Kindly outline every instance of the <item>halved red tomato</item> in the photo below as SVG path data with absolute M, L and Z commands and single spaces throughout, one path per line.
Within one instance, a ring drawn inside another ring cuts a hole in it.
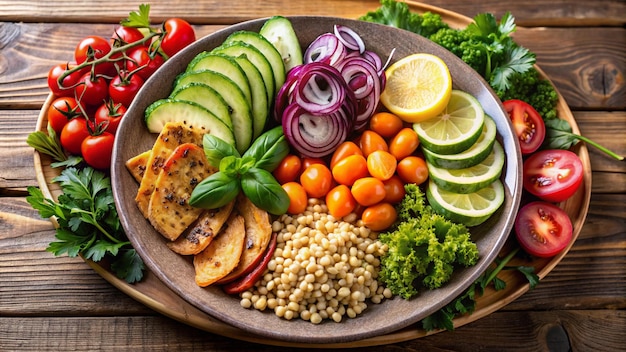
M 521 208 L 517 216 L 515 223 L 515 230 L 517 239 L 521 247 L 528 253 L 534 256 L 543 257 L 551 257 L 557 254 L 566 248 L 569 244 L 572 238 L 572 224 L 567 214 L 560 208 L 550 203 L 540 201 L 536 201 L 528 204 Z
M 511 100 L 503 101 L 503 105 L 509 116 L 512 121 L 514 130 L 519 140 L 522 154 L 526 155 L 535 152 L 542 144 L 544 140 L 546 132 L 544 121 L 538 112 L 529 104 L 521 100 L 513 99 Z
M 583 178 L 583 166 L 579 157 L 574 153 L 568 150 L 552 149 L 539 151 L 532 155 L 524 162 L 523 169 L 523 184 L 525 189 L 532 194 L 548 202 L 560 202 L 565 200 L 572 196 L 581 185 Z

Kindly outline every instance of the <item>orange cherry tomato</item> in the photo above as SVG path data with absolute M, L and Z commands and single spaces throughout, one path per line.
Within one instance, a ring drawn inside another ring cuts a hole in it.
M 381 150 L 388 151 L 388 147 L 387 143 L 383 137 L 379 134 L 371 130 L 365 130 L 361 135 L 359 142 L 360 149 L 361 149 L 364 156 L 366 157 L 374 151 L 377 150 Z
M 419 145 L 419 139 L 417 133 L 411 128 L 404 128 L 396 134 L 389 143 L 389 152 L 396 157 L 397 160 L 400 160 L 412 154 L 416 150 Z
M 300 183 L 308 195 L 313 198 L 320 198 L 325 196 L 331 188 L 333 184 L 332 182 L 333 176 L 327 166 L 323 164 L 312 164 L 304 170 L 300 177 Z
M 330 167 L 332 171 L 332 169 L 338 161 L 343 159 L 348 156 L 353 155 L 363 155 L 363 154 L 359 146 L 355 142 L 351 141 L 346 141 L 339 145 L 333 154 L 330 163 Z
M 381 202 L 385 198 L 386 194 L 384 185 L 382 181 L 376 178 L 370 176 L 370 177 L 361 178 L 355 181 L 351 188 L 351 192 L 355 200 L 360 204 L 364 206 L 369 206 Z
M 301 159 L 301 168 L 300 173 L 304 172 L 305 169 L 314 164 L 321 164 L 326 165 L 325 161 L 324 160 L 320 158 L 305 157 Z
M 428 177 L 428 168 L 425 161 L 421 158 L 416 156 L 408 156 L 398 162 L 397 169 L 397 173 L 402 180 L 407 183 L 414 183 L 418 185 L 426 181 Z
M 338 161 L 332 169 L 332 174 L 333 178 L 337 183 L 349 186 L 352 186 L 355 181 L 364 177 L 369 176 L 367 162 L 364 156 L 356 154 L 350 155 Z
M 298 156 L 291 154 L 289 154 L 283 158 L 283 159 L 277 167 L 273 172 L 275 178 L 281 185 L 288 182 L 297 180 L 300 174 L 302 162 Z
M 394 204 L 399 203 L 404 197 L 406 192 L 404 187 L 405 183 L 400 178 L 398 175 L 394 175 L 387 180 L 383 181 L 384 187 L 385 187 L 386 195 L 384 201 Z
M 326 196 L 326 204 L 328 208 L 330 214 L 337 218 L 346 216 L 354 211 L 357 204 L 349 188 L 345 185 L 339 185 L 336 186 L 329 191 Z
M 396 170 L 397 162 L 396 158 L 388 152 L 381 150 L 376 150 L 368 155 L 367 160 L 367 165 L 370 175 L 383 181 L 387 180 L 393 176 Z
M 390 138 L 397 134 L 404 126 L 403 121 L 396 115 L 392 114 L 388 112 L 380 112 L 373 115 L 370 120 L 370 129 L 385 138 Z
M 396 221 L 397 217 L 397 213 L 394 207 L 390 203 L 383 202 L 367 207 L 363 212 L 361 218 L 365 226 L 369 228 L 374 231 L 380 231 L 384 230 L 388 228 Z
M 291 214 L 299 214 L 303 213 L 306 209 L 308 202 L 308 196 L 303 186 L 295 181 L 291 181 L 286 183 L 281 186 L 286 192 L 289 196 L 290 202 L 287 212 Z

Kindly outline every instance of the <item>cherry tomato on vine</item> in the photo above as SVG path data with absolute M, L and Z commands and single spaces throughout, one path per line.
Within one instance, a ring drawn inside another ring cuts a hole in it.
M 86 119 L 82 118 L 74 118 L 67 123 L 62 130 L 60 136 L 60 141 L 63 148 L 68 152 L 73 155 L 81 155 L 81 145 L 84 139 L 88 137 L 90 133 L 87 127 L 87 123 Z
M 397 116 L 388 112 L 378 112 L 371 117 L 370 122 L 370 129 L 385 138 L 390 138 L 397 134 L 403 127 L 403 121 Z
M 308 197 L 307 193 L 304 188 L 301 184 L 294 181 L 290 181 L 283 184 L 282 183 L 282 187 L 286 192 L 289 197 L 290 203 L 287 212 L 294 215 L 302 213 L 305 211 L 308 204 Z
M 165 34 L 161 41 L 161 49 L 169 58 L 196 40 L 195 32 L 192 26 L 185 20 L 177 18 L 166 19 L 163 25 L 163 30 Z
M 296 181 L 300 175 L 302 163 L 301 159 L 297 155 L 289 154 L 283 158 L 279 164 L 273 172 L 273 175 L 275 178 L 281 185 L 291 181 Z
M 110 42 L 103 37 L 92 35 L 84 38 L 76 45 L 74 56 L 77 64 L 81 64 L 85 62 L 91 62 L 97 59 L 99 59 L 107 55 L 112 49 Z M 95 66 L 95 72 L 99 74 L 109 74 L 114 72 L 114 66 L 113 62 L 108 61 L 100 63 Z
M 93 106 L 98 106 L 108 99 L 108 82 L 103 76 L 97 75 L 93 78 L 90 72 L 86 72 L 80 79 L 79 83 L 76 87 L 76 97 L 80 103 Z
M 54 95 L 59 97 L 64 96 L 74 97 L 74 88 L 81 78 L 87 71 L 87 69 L 80 70 L 68 74 L 63 80 L 61 87 L 59 84 L 59 79 L 68 71 L 76 66 L 76 64 L 70 63 L 62 63 L 53 66 L 48 72 L 47 83 L 50 90 Z
M 426 181 L 428 177 L 428 168 L 426 162 L 422 158 L 415 156 L 408 156 L 399 161 L 396 169 L 398 175 L 404 182 L 409 183 L 413 183 L 419 185 Z
M 312 164 L 304 170 L 300 176 L 300 183 L 304 188 L 308 195 L 313 198 L 320 198 L 326 195 L 333 185 L 331 172 L 325 164 Z
M 99 134 L 87 136 L 81 143 L 81 151 L 83 158 L 87 164 L 96 169 L 105 170 L 110 167 L 111 160 L 114 142 L 114 135 L 106 131 Z
M 419 138 L 416 132 L 411 128 L 403 128 L 395 135 L 389 143 L 389 152 L 396 157 L 397 160 L 400 160 L 412 154 L 416 150 L 419 145 Z
M 110 100 L 101 105 L 96 111 L 94 115 L 96 125 L 110 133 L 115 135 L 120 122 L 127 110 L 127 108 L 123 105 Z
M 108 93 L 111 99 L 116 103 L 120 103 L 126 107 L 129 107 L 133 100 L 144 83 L 143 78 L 136 73 L 129 73 L 129 71 L 124 70 L 120 70 L 116 76 L 111 79 L 108 88 Z
M 365 177 L 369 175 L 368 171 L 367 162 L 363 155 L 356 154 L 350 155 L 338 161 L 332 169 L 332 176 L 337 183 L 348 186 L 352 186 L 356 180 Z
M 137 73 L 145 82 L 166 60 L 156 51 L 152 51 L 148 48 L 143 46 L 139 46 L 129 49 L 127 52 L 128 59 L 126 61 L 126 70 L 131 72 L 141 68 Z
M 351 155 L 364 155 L 360 148 L 357 144 L 351 141 L 345 141 L 339 145 L 332 155 L 330 163 L 331 170 L 337 163 L 339 161 Z
M 57 135 L 60 135 L 65 125 L 72 119 L 82 116 L 82 111 L 76 100 L 72 97 L 66 97 L 62 96 L 55 99 L 50 105 L 47 111 L 47 117 L 49 125 L 53 128 Z
M 119 25 L 121 26 L 116 27 L 112 35 L 111 40 L 113 47 L 119 47 L 140 41 L 144 39 L 143 33 L 138 29 L 134 27 L 129 27 Z M 141 45 L 146 47 L 150 44 L 148 40 Z
M 544 140 L 546 132 L 544 121 L 538 112 L 529 104 L 521 100 L 513 99 L 511 100 L 503 101 L 503 105 L 513 123 L 513 128 L 519 140 L 522 154 L 526 155 L 535 152 L 542 144 Z
M 516 236 L 521 247 L 528 253 L 535 256 L 544 257 L 551 257 L 557 254 L 566 248 L 569 244 L 572 238 L 572 224 L 566 212 L 554 205 L 543 201 L 536 201 L 528 204 L 521 208 L 517 215 L 515 222 L 515 228 Z
M 376 150 L 381 150 L 388 151 L 388 145 L 382 136 L 375 132 L 371 130 L 365 130 L 361 135 L 359 141 L 359 146 L 364 156 L 367 157 L 371 153 Z
M 523 164 L 523 185 L 526 190 L 532 194 L 548 202 L 560 202 L 565 200 L 572 196 L 578 189 L 582 183 L 583 179 L 583 166 L 579 157 L 573 152 L 566 150 L 554 149 L 556 150 L 542 150 L 531 155 Z
M 352 195 L 350 188 L 345 185 L 340 184 L 334 187 L 326 194 L 325 201 L 328 208 L 330 214 L 337 218 L 343 217 L 348 215 L 354 211 L 357 205 L 356 201 Z
M 354 198 L 359 204 L 367 207 L 383 201 L 386 195 L 385 187 L 382 181 L 376 178 L 372 177 L 364 177 L 355 181 L 351 188 L 351 192 Z
M 380 231 L 384 230 L 388 228 L 396 221 L 397 217 L 397 213 L 394 207 L 390 203 L 382 202 L 368 207 L 362 212 L 361 218 L 365 226 L 369 228 L 374 231 Z

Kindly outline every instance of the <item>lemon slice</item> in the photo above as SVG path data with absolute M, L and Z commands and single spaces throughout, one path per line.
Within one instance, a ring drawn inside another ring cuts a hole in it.
M 436 116 L 427 120 L 413 124 L 414 129 L 418 135 L 421 143 L 424 148 L 439 154 L 454 154 L 462 152 L 471 147 L 481 135 L 484 122 L 484 112 L 478 100 L 468 93 L 458 90 L 452 90 L 450 99 L 444 110 Z
M 425 160 L 436 167 L 452 169 L 458 169 L 467 168 L 481 163 L 491 152 L 496 139 L 497 129 L 495 122 L 490 117 L 486 115 L 482 132 L 477 141 L 468 149 L 460 153 L 447 155 L 433 152 L 425 148 L 422 149 L 424 154 Z
M 496 141 L 493 145 L 491 153 L 480 163 L 471 167 L 462 169 L 450 169 L 437 167 L 427 162 L 430 179 L 442 189 L 451 192 L 468 194 L 475 192 L 487 186 L 492 183 L 500 177 L 505 161 L 505 154 L 501 145 Z
M 452 221 L 463 224 L 469 227 L 478 225 L 484 222 L 500 208 L 504 201 L 505 196 L 504 187 L 501 181 L 497 180 L 485 187 L 473 193 L 465 194 L 450 192 L 444 190 L 431 180 L 429 183 L 426 193 L 427 199 L 432 208 L 438 213 Z
M 419 53 L 407 56 L 393 64 L 385 71 L 386 77 L 386 85 L 380 97 L 382 104 L 390 111 L 409 123 L 419 122 L 433 117 L 440 113 L 446 106 L 450 98 L 452 87 L 452 79 L 448 67 L 442 59 L 432 54 Z

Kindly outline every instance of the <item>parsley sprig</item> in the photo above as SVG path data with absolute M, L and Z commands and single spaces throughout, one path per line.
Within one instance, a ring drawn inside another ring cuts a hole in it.
M 43 217 L 48 218 L 55 217 L 59 226 L 55 235 L 56 241 L 50 243 L 46 250 L 57 256 L 65 253 L 71 257 L 80 255 L 87 259 L 98 262 L 106 258 L 111 260 L 111 270 L 119 277 L 130 283 L 139 282 L 142 278 L 145 267 L 143 262 L 127 238 L 121 225 L 114 203 L 111 187 L 110 178 L 102 172 L 89 167 L 79 168 L 67 167 L 52 181 L 59 183 L 63 193 L 58 196 L 58 200 L 54 201 L 45 197 L 40 189 L 35 187 L 28 187 L 29 196 L 25 199 Z

